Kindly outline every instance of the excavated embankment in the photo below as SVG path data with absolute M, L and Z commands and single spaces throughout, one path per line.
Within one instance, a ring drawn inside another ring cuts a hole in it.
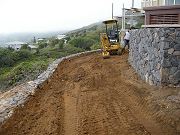
M 12 116 L 0 126 L 0 134 L 5 135 L 43 135 L 47 134 L 60 135 L 79 135 L 83 134 L 96 135 L 157 135 L 178 135 L 180 132 L 180 93 L 178 88 L 169 88 L 165 87 L 161 88 L 148 85 L 138 77 L 134 71 L 129 65 L 127 60 L 128 58 L 128 53 L 121 56 L 113 56 L 109 59 L 103 59 L 101 55 L 96 53 L 63 61 L 56 69 L 51 77 L 36 89 L 34 94 L 30 96 L 23 106 L 16 108 Z

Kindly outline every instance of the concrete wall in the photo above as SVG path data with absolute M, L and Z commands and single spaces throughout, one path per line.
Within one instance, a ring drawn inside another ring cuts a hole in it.
M 180 28 L 144 28 L 142 29 L 137 30 L 133 30 L 129 33 L 131 33 L 130 47 L 129 58 L 129 62 L 136 71 L 140 76 L 143 79 L 151 85 L 163 85 L 180 86 Z

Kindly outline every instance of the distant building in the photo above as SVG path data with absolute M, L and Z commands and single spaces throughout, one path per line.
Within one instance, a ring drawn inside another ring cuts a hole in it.
M 165 6 L 176 5 L 180 4 L 180 0 L 142 0 L 141 2 L 141 6 L 142 8 L 146 7 L 159 6 Z
M 132 28 L 134 27 L 139 23 L 145 24 L 142 22 L 144 22 L 143 19 L 144 21 L 144 16 L 145 16 L 143 11 L 141 10 L 143 9 L 131 8 L 130 9 L 124 8 L 124 15 L 126 16 L 121 15 L 123 16 L 114 16 L 113 18 L 119 21 L 120 22 L 125 21 L 124 23 L 124 27 L 126 22 L 126 25 L 127 23 L 126 28 Z M 127 26 L 128 25 L 130 26 Z
M 145 24 L 148 25 L 169 24 L 173 24 L 173 26 L 179 27 L 180 23 L 180 0 L 142 0 L 141 5 L 141 6 L 145 12 Z
M 65 38 L 67 36 L 63 34 L 59 34 L 61 35 L 57 35 L 57 39 L 60 39 L 58 40 Z
M 4 45 L 7 47 L 9 47 L 14 49 L 15 50 L 19 50 L 22 46 L 27 44 L 28 43 L 17 41 L 12 41 L 14 42 L 9 42 Z
M 60 39 L 64 39 L 64 44 L 68 43 L 67 42 L 66 38 L 65 40 L 66 36 L 67 35 L 61 34 L 59 35 L 57 35 L 57 39 L 62 40 Z
M 45 38 L 38 38 L 37 41 L 37 43 L 47 42 L 47 39 Z
M 12 48 L 17 51 L 20 50 L 20 49 L 23 45 L 28 45 L 28 46 L 29 49 L 34 50 L 38 48 L 38 47 L 34 45 L 29 45 L 27 44 L 29 43 L 17 41 L 12 41 L 14 42 L 10 42 L 6 43 L 4 47 L 8 48 L 8 47 Z
M 37 46 L 33 45 L 28 45 L 28 46 L 31 50 L 39 48 Z

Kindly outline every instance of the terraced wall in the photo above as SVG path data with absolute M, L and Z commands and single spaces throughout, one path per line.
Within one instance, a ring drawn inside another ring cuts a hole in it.
M 144 28 L 137 30 L 133 30 L 129 33 L 131 33 L 130 47 L 129 58 L 129 62 L 136 71 L 140 76 L 140 77 L 151 85 L 158 85 L 156 86 L 163 85 L 175 86 L 179 87 L 180 85 L 180 28 L 171 28 L 165 27 L 167 28 Z

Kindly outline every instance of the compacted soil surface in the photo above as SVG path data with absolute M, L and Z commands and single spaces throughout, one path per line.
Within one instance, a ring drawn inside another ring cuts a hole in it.
M 180 135 L 180 104 L 177 98 L 179 89 L 177 88 L 160 87 L 151 86 L 142 81 L 128 63 L 128 53 L 121 56 L 113 56 L 108 59 L 103 59 L 101 55 L 97 53 L 86 56 L 76 58 L 62 62 L 51 78 L 38 87 L 34 95 L 30 96 L 29 97 L 25 104 L 16 108 L 13 115 L 6 121 L 0 125 L 0 135 L 81 135 Z

